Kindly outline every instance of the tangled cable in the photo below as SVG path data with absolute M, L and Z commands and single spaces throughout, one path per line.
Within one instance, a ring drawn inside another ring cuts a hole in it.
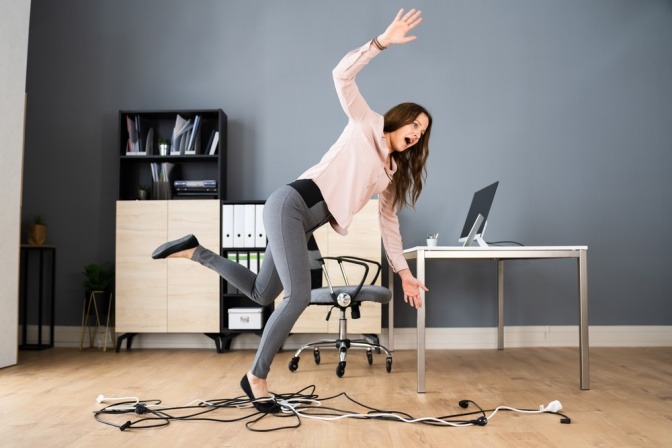
M 248 430 L 256 432 L 266 432 L 297 428 L 302 424 L 302 419 L 313 419 L 327 421 L 334 421 L 348 418 L 380 420 L 453 427 L 484 426 L 500 411 L 511 411 L 532 414 L 551 414 L 560 416 L 563 424 L 570 424 L 572 419 L 561 413 L 562 407 L 559 401 L 554 401 L 545 406 L 540 406 L 538 410 L 513 408 L 508 406 L 499 406 L 493 409 L 485 410 L 472 400 L 461 400 L 458 405 L 465 410 L 472 403 L 478 410 L 436 417 L 414 417 L 404 411 L 383 410 L 366 405 L 350 397 L 344 392 L 321 399 L 315 392 L 316 386 L 310 385 L 295 393 L 274 395 L 274 399 L 280 407 L 280 411 L 273 413 L 257 412 L 247 397 L 241 396 L 234 398 L 207 400 L 195 400 L 183 406 L 165 407 L 159 399 L 141 400 L 135 397 L 125 397 L 116 400 L 124 400 L 106 406 L 94 412 L 94 418 L 98 422 L 118 428 L 122 431 L 130 429 L 145 429 L 166 426 L 172 421 L 210 421 L 228 423 L 249 420 L 244 424 Z M 258 423 L 268 415 L 276 417 L 292 419 L 292 423 L 265 428 L 259 427 Z M 324 405 L 328 402 L 342 397 L 361 408 L 358 410 L 348 410 Z M 228 418 L 216 418 L 208 414 L 226 409 L 253 411 L 244 415 Z M 138 418 L 120 423 L 113 422 L 114 416 L 124 415 L 133 414 Z M 102 395 L 98 397 L 99 404 L 106 400 Z

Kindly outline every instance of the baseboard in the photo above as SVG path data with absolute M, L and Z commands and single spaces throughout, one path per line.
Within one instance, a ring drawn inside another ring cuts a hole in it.
M 672 326 L 590 326 L 589 331 L 589 347 L 643 347 L 672 346 Z M 504 328 L 504 347 L 553 347 L 578 346 L 579 342 L 578 326 L 513 326 Z M 497 347 L 497 328 L 426 328 L 426 349 L 492 349 Z M 178 333 L 162 334 L 151 333 L 137 335 L 133 343 L 134 348 L 215 349 L 213 340 L 202 334 L 186 334 Z M 55 326 L 55 347 L 80 347 L 81 335 L 81 326 Z M 416 349 L 417 333 L 415 328 L 395 328 L 394 350 Z M 291 334 L 283 348 L 287 350 L 293 350 L 308 342 L 323 338 L 333 338 L 333 335 L 310 334 Z M 243 334 L 233 339 L 231 349 L 256 349 L 261 338 L 256 334 Z M 28 326 L 27 342 L 37 342 L 37 326 Z M 389 345 L 386 328 L 380 336 L 382 345 Z M 93 345 L 99 348 L 103 345 L 102 337 L 95 337 Z M 48 327 L 43 327 L 43 342 L 48 342 Z M 88 332 L 84 341 L 84 348 L 90 348 Z M 114 349 L 110 336 L 107 347 Z

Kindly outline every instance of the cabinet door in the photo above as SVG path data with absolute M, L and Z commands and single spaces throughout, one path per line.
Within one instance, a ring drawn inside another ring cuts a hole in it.
M 217 273 L 197 263 L 182 259 L 168 259 L 167 264 L 167 332 L 197 332 L 214 333 L 220 331 L 220 279 Z M 168 201 L 168 221 L 167 236 L 168 240 L 176 239 L 188 234 L 194 234 L 202 246 L 219 254 L 220 242 L 220 209 L 218 200 L 174 200 Z
M 167 292 L 166 260 L 152 260 L 151 255 L 152 251 L 166 240 L 167 230 L 167 201 L 117 201 L 116 232 L 115 298 L 116 318 L 115 328 L 117 332 L 165 332 L 167 328 L 166 296 Z

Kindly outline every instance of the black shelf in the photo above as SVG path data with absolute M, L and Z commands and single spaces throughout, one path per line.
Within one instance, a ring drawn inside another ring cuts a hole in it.
M 132 200 L 139 199 L 139 190 L 141 186 L 152 187 L 152 175 L 151 164 L 169 162 L 175 165 L 171 174 L 170 185 L 175 180 L 217 180 L 217 191 L 201 198 L 226 199 L 227 115 L 220 109 L 191 109 L 187 110 L 148 111 L 144 110 L 119 110 L 119 140 L 118 145 L 120 181 L 119 186 L 119 200 Z M 158 142 L 160 138 L 171 141 L 176 121 L 178 115 L 184 119 L 194 122 L 196 117 L 200 117 L 198 132 L 200 139 L 199 153 L 182 155 L 160 154 Z M 150 142 L 154 153 L 143 155 L 127 155 L 129 136 L 126 118 L 143 120 L 138 138 L 147 146 L 149 128 L 153 129 L 153 137 Z M 219 139 L 216 154 L 212 155 L 208 153 L 210 136 L 215 132 L 219 132 Z M 175 195 L 173 190 L 172 199 L 182 199 L 186 198 Z M 188 196 L 192 198 L 199 196 Z
M 263 307 L 235 289 L 232 291 L 227 282 L 221 278 L 221 285 L 222 297 L 220 310 L 221 314 L 221 332 L 251 333 L 261 333 L 268 318 L 274 309 L 274 303 Z M 262 329 L 228 329 L 228 311 L 233 308 L 263 308 L 262 315 Z M 245 253 L 248 255 L 247 259 L 249 260 L 249 254 L 254 253 L 260 254 L 266 252 L 266 247 L 227 247 L 222 248 L 221 255 L 226 258 L 231 252 L 240 253 Z M 265 201 L 223 201 L 223 203 L 236 204 L 261 204 Z

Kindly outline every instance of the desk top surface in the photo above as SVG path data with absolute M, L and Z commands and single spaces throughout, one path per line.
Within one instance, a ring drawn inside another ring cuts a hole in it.
M 539 258 L 554 258 L 577 257 L 583 252 L 587 252 L 588 246 L 494 246 L 488 247 L 472 246 L 468 247 L 458 246 L 417 246 L 403 250 L 405 258 L 416 258 L 421 251 L 426 258 Z

